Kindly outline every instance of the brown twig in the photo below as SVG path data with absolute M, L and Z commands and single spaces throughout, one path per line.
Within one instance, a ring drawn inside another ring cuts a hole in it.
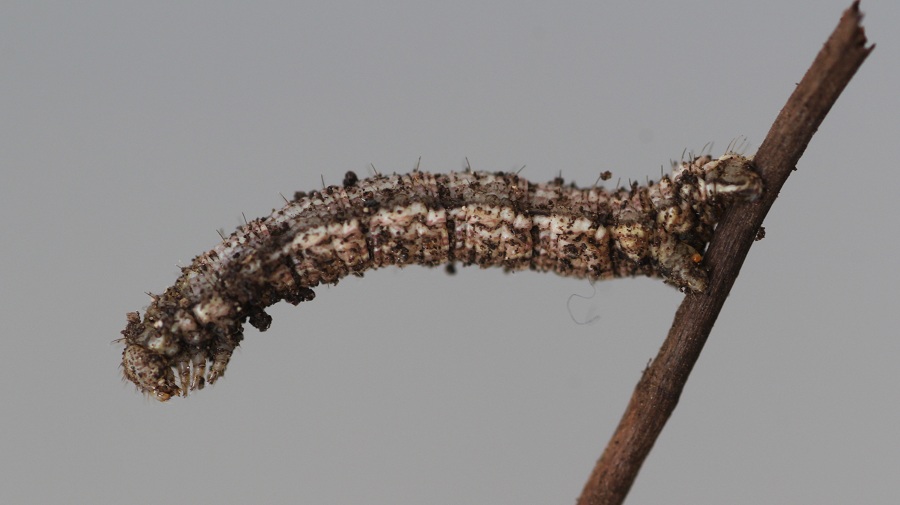
M 815 132 L 838 97 L 875 45 L 867 47 L 857 0 L 843 15 L 838 25 L 781 111 L 755 156 L 755 161 L 765 181 L 766 192 L 758 202 L 731 206 L 720 222 L 705 259 L 712 275 L 708 293 L 687 296 L 677 311 L 672 327 L 657 356 L 643 374 L 616 430 L 591 475 L 578 501 L 579 505 L 619 504 L 623 502 L 642 464 L 675 407 L 688 377 L 737 276 L 764 218 Z

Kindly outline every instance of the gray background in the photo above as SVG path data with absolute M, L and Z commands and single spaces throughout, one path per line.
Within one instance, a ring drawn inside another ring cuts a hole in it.
M 736 136 L 748 136 L 752 153 L 849 1 L 607 2 L 460 2 L 426 5 L 420 2 L 190 3 L 157 4 L 4 2 L 0 8 L 0 155 L 2 159 L 2 286 L 0 503 L 572 503 L 610 435 L 644 366 L 658 349 L 682 294 L 647 278 L 591 284 L 547 275 L 466 269 L 450 278 L 440 269 L 388 269 L 318 290 L 315 302 L 274 307 L 274 326 L 264 335 L 250 328 L 223 381 L 193 397 L 162 404 L 144 398 L 120 379 L 118 338 L 127 312 L 142 308 L 177 277 L 177 267 L 218 242 L 217 227 L 231 231 L 242 219 L 266 214 L 294 191 L 339 183 L 346 170 L 410 171 L 421 155 L 424 171 L 460 170 L 466 156 L 477 170 L 518 170 L 536 182 L 562 175 L 588 186 L 607 168 L 621 180 L 655 178 L 670 159 L 714 141 L 717 154 Z M 900 437 L 897 240 L 900 4 L 874 0 L 863 3 L 868 34 L 879 46 L 827 118 L 766 221 L 767 238 L 755 245 L 677 410 L 640 474 L 629 503 L 889 503 L 899 495 Z

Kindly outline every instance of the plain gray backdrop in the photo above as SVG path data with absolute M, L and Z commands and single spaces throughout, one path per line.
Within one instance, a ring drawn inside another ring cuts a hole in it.
M 684 151 L 713 142 L 718 155 L 734 137 L 746 136 L 753 151 L 850 1 L 532 2 L 448 2 L 4 2 L 0 8 L 0 139 L 2 228 L 0 374 L 0 503 L 308 503 L 437 504 L 572 503 L 610 436 L 645 365 L 659 347 L 683 295 L 658 281 L 632 278 L 595 284 L 529 272 L 508 275 L 499 270 L 386 269 L 318 289 L 314 302 L 273 307 L 274 326 L 263 335 L 250 328 L 223 381 L 195 395 L 161 404 L 143 397 L 120 378 L 120 335 L 127 312 L 141 309 L 178 276 L 178 267 L 219 242 L 217 231 L 269 212 L 294 192 L 339 183 L 346 171 L 409 172 L 420 157 L 422 170 L 479 170 L 518 170 L 535 182 L 562 176 L 588 186 L 606 169 L 623 181 L 654 178 Z M 889 503 L 900 495 L 898 269 L 900 3 L 863 1 L 866 31 L 878 47 L 831 111 L 766 220 L 767 238 L 755 244 L 675 413 L 630 492 L 629 503 Z

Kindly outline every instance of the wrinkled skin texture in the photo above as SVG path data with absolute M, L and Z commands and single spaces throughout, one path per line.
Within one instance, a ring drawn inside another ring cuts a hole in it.
M 160 295 L 153 295 L 142 320 L 138 312 L 129 313 L 124 336 L 123 368 L 125 377 L 141 390 L 161 401 L 199 389 L 223 376 L 233 351 L 242 340 L 244 321 L 264 332 L 272 322 L 265 308 L 283 299 L 295 305 L 314 298 L 313 286 L 336 283 L 345 275 L 360 275 L 368 269 L 415 264 L 430 266 L 459 263 L 484 267 L 499 266 L 509 271 L 529 269 L 594 280 L 641 275 L 658 277 L 686 292 L 704 292 L 708 277 L 702 266 L 702 255 L 725 205 L 736 200 L 753 200 L 762 193 L 762 182 L 748 158 L 731 153 L 714 160 L 706 155 L 681 164 L 659 182 L 611 191 L 596 187 L 581 189 L 558 180 L 536 185 L 514 174 L 476 172 L 437 174 L 416 171 L 406 175 L 377 176 L 361 180 L 349 172 L 342 187 L 332 186 L 297 198 L 268 217 L 245 224 L 212 250 L 196 257 L 173 286 Z

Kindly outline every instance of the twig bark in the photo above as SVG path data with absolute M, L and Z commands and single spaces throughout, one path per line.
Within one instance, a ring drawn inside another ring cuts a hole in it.
M 643 374 L 616 430 L 588 480 L 578 501 L 579 505 L 619 504 L 623 502 L 645 459 L 674 409 L 690 373 L 737 276 L 764 218 L 812 137 L 837 98 L 874 47 L 867 47 L 858 0 L 843 14 L 838 25 L 781 111 L 755 156 L 755 161 L 764 179 L 766 191 L 760 201 L 731 206 L 720 222 L 705 259 L 710 270 L 711 280 L 707 294 L 687 295 L 676 313 L 672 327 L 657 356 Z

